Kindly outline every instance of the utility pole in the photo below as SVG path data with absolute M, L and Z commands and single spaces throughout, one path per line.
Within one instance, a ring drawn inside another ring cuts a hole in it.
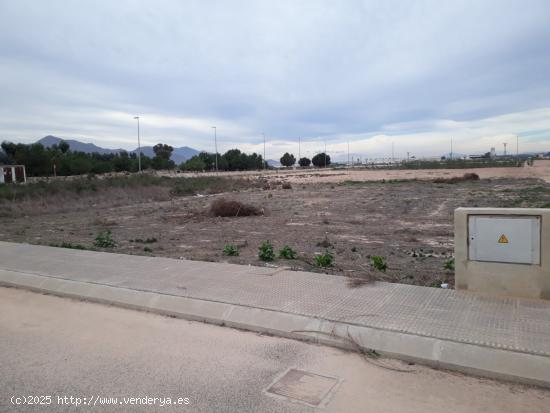
M 299 139 L 299 147 L 298 156 L 299 154 L 298 158 L 298 162 L 301 158 L 301 139 L 299 136 L 298 140 Z
M 326 169 L 327 165 L 327 154 L 326 143 L 326 139 L 324 139 L 324 166 Z
M 141 157 L 140 138 L 140 121 L 139 123 L 140 117 L 138 116 L 136 116 L 133 118 L 137 120 L 137 129 L 138 147 L 138 171 L 141 172 Z
M 520 136 L 516 135 L 516 155 L 518 162 L 519 160 L 519 137 Z
M 347 142 L 348 159 L 348 169 L 351 165 L 350 164 L 350 153 L 349 138 Z
M 218 158 L 217 139 L 217 128 L 216 126 L 212 126 L 213 130 L 214 128 L 215 147 L 215 169 L 217 173 L 218 171 Z
M 267 168 L 267 159 L 265 159 L 265 133 L 262 133 L 262 134 L 264 138 L 264 169 Z
M 504 155 L 505 157 L 507 153 L 506 150 L 507 143 L 503 143 L 504 149 Z
M 453 159 L 453 140 L 451 136 L 451 145 L 450 158 L 452 162 Z
M 408 150 L 407 155 L 407 162 L 409 162 L 410 157 L 410 153 Z
M 393 166 L 394 160 L 394 142 L 392 142 L 392 155 L 391 162 Z

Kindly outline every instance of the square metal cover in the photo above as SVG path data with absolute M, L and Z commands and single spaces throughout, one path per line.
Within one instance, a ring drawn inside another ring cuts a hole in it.
M 318 407 L 325 402 L 331 392 L 339 381 L 338 379 L 332 377 L 324 376 L 305 371 L 294 369 L 290 369 L 280 378 L 270 385 L 266 392 L 280 396 L 287 397 L 304 403 L 314 407 Z
M 489 215 L 469 215 L 468 220 L 468 252 L 469 260 L 480 261 L 537 265 L 540 263 L 541 216 Z

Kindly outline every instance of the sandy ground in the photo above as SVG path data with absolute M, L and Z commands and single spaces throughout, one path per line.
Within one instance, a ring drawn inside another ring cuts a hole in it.
M 257 265 L 265 265 L 258 257 L 258 245 L 267 240 L 273 242 L 276 252 L 286 244 L 298 252 L 297 260 L 277 260 L 269 265 L 280 266 L 363 278 L 430 286 L 454 282 L 452 270 L 445 268 L 453 253 L 453 210 L 458 207 L 550 207 L 550 184 L 532 179 L 482 179 L 477 181 L 454 184 L 437 184 L 427 181 L 312 183 L 292 184 L 292 189 L 283 189 L 274 179 L 269 189 L 251 188 L 237 192 L 207 196 L 176 197 L 162 202 L 126 200 L 122 197 L 115 205 L 102 203 L 106 197 L 92 194 L 82 200 L 55 205 L 47 201 L 26 216 L 0 217 L 0 238 L 9 241 L 56 245 L 66 242 L 91 248 L 98 233 L 110 229 L 117 244 L 113 252 Z M 221 197 L 237 200 L 264 210 L 263 216 L 222 218 L 210 216 L 208 209 L 212 201 Z M 315 266 L 314 257 L 327 251 L 334 256 L 333 266 L 326 270 Z M 389 266 L 386 272 L 376 270 L 371 264 L 371 256 L 383 256 Z M 236 245 L 241 255 L 228 258 L 221 252 L 226 244 Z
M 430 170 L 426 169 L 415 170 L 405 169 L 368 169 L 355 167 L 348 169 L 343 168 L 322 170 L 316 169 L 282 169 L 278 170 L 239 172 L 202 173 L 199 175 L 212 175 L 242 177 L 261 177 L 270 180 L 283 180 L 298 183 L 339 183 L 347 180 L 362 181 L 374 181 L 402 179 L 420 179 L 427 180 L 442 176 L 446 177 L 461 176 L 465 173 L 475 172 L 483 179 L 514 178 L 526 178 L 541 179 L 550 183 L 550 160 L 535 160 L 532 166 L 527 165 L 517 168 L 504 167 L 500 168 L 445 169 Z M 160 174 L 171 176 L 196 176 L 198 173 L 185 173 L 165 172 Z
M 128 310 L 0 287 L 0 362 L 3 371 L 0 377 L 0 411 L 75 411 L 76 407 L 57 404 L 57 396 L 92 397 L 180 397 L 189 399 L 189 405 L 174 408 L 154 406 L 78 407 L 92 411 L 118 411 L 261 412 L 313 412 L 312 408 L 286 398 L 267 395 L 264 390 L 291 367 L 339 379 L 340 383 L 329 395 L 325 412 L 438 412 L 530 412 L 547 412 L 550 401 L 550 392 L 544 389 L 477 378 L 387 359 L 368 359 L 358 354 L 306 343 Z M 11 405 L 10 398 L 15 395 L 52 395 L 53 404 L 36 409 Z

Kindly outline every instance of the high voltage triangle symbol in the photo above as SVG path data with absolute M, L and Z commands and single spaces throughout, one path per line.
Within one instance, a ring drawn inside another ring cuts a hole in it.
M 509 241 L 507 237 L 503 234 L 502 234 L 498 240 L 498 243 L 505 244 L 509 243 Z

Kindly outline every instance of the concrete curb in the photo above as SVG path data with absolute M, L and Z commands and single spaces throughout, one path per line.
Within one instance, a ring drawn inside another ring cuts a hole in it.
M 219 302 L 177 296 L 165 294 L 70 280 L 14 271 L 0 270 L 0 285 L 20 288 L 57 295 L 178 317 L 184 319 L 226 326 L 348 349 L 375 350 L 381 354 L 396 358 L 481 376 L 550 387 L 550 357 L 487 347 L 355 325 L 299 315 Z

